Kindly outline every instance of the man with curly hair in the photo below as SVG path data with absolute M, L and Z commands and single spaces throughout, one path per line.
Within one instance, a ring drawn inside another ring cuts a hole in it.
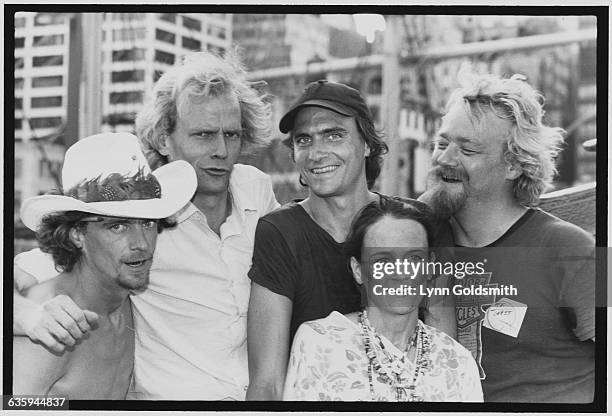
M 59 275 L 29 288 L 24 295 L 31 301 L 43 303 L 58 296 L 72 299 L 77 306 L 97 315 L 97 328 L 76 344 L 59 353 L 54 353 L 25 337 L 16 336 L 13 340 L 13 394 L 62 396 L 71 399 L 125 399 L 130 384 L 134 357 L 134 327 L 128 294 L 146 290 L 158 233 L 172 224 L 164 218 L 171 216 L 192 197 L 196 183 L 194 171 L 186 162 L 177 161 L 151 172 L 135 135 L 107 133 L 88 137 L 79 141 L 67 151 L 62 175 L 63 191 L 60 195 L 44 195 L 25 200 L 20 213 L 24 224 L 35 232 L 42 251 L 51 255 Z
M 251 262 L 255 230 L 258 219 L 278 206 L 269 176 L 254 167 L 237 163 L 238 157 L 266 144 L 271 134 L 271 108 L 261 84 L 246 82 L 246 74 L 235 57 L 228 55 L 222 58 L 206 51 L 188 55 L 162 75 L 154 87 L 151 98 L 137 116 L 136 131 L 150 166 L 157 167 L 178 160 L 188 161 L 197 173 L 197 190 L 190 203 L 177 213 L 178 226 L 160 237 L 151 268 L 151 281 L 147 290 L 131 297 L 137 334 L 133 385 L 128 398 L 158 400 L 244 400 L 248 381 L 246 337 L 246 315 L 251 284 L 247 275 Z M 75 320 L 60 313 L 60 318 L 74 324 Z
M 451 219 L 438 237 L 439 242 L 446 239 L 448 246 L 457 245 L 455 261 L 484 261 L 486 273 L 455 280 L 460 287 L 513 288 L 515 293 L 481 297 L 462 291 L 455 297 L 458 341 L 471 350 L 479 365 L 485 401 L 522 402 L 592 402 L 594 389 L 595 282 L 593 237 L 582 229 L 536 208 L 540 196 L 548 188 L 555 173 L 555 160 L 563 141 L 563 130 L 543 125 L 543 99 L 520 74 L 507 79 L 491 75 L 477 75 L 464 70 L 460 75 L 461 87 L 452 93 L 435 142 L 427 190 L 420 199 L 430 203 L 439 216 Z

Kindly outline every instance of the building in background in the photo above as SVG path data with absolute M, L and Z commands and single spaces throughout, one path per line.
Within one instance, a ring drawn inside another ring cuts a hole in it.
M 560 161 L 560 175 L 554 185 L 559 188 L 594 180 L 595 158 L 593 154 L 584 152 L 580 145 L 584 141 L 595 137 L 595 45 L 594 41 L 514 50 L 510 47 L 492 52 L 470 52 L 463 55 L 454 54 L 454 49 L 460 49 L 468 43 L 509 40 L 522 37 L 569 31 L 595 26 L 595 18 L 586 17 L 580 20 L 576 17 L 410 15 L 401 17 L 398 80 L 400 99 L 397 105 L 398 125 L 396 130 L 397 158 L 392 180 L 398 184 L 395 192 L 400 195 L 414 197 L 424 191 L 429 164 L 432 140 L 438 127 L 450 92 L 457 87 L 457 73 L 462 64 L 471 62 L 476 72 L 488 72 L 508 76 L 519 72 L 546 97 L 546 122 L 569 129 L 565 148 Z M 345 83 L 358 89 L 363 93 L 379 128 L 386 130 L 380 115 L 389 98 L 382 95 L 384 56 L 378 44 L 375 55 L 357 55 L 359 42 L 353 37 L 349 37 L 350 52 L 342 60 L 333 60 L 304 68 L 275 68 L 253 71 L 252 78 L 267 80 L 274 100 L 276 122 L 301 92 L 306 83 L 322 78 Z M 287 160 L 282 146 L 273 146 L 273 152 L 279 152 L 276 159 L 268 154 L 250 162 L 272 174 L 276 189 L 283 195 L 292 193 L 282 189 L 289 187 L 297 194 L 305 192 L 297 183 L 298 173 L 291 173 L 291 162 Z M 346 42 L 347 36 L 330 36 L 330 51 L 339 51 L 343 46 L 334 42 Z M 438 51 L 444 51 L 443 56 L 432 57 Z M 280 140 L 283 136 L 276 130 L 276 135 Z
M 383 67 L 386 61 L 384 33 L 378 32 L 370 44 L 356 30 L 349 15 L 342 15 L 347 25 L 339 25 L 334 16 L 277 14 L 99 13 L 99 23 L 87 27 L 87 36 L 80 36 L 83 46 L 99 63 L 99 82 L 81 89 L 81 96 L 99 94 L 100 111 L 92 116 L 83 102 L 77 109 L 89 115 L 95 131 L 132 131 L 135 117 L 152 86 L 162 73 L 186 52 L 207 49 L 222 54 L 235 45 L 240 46 L 251 80 L 265 80 L 273 96 L 274 142 L 264 153 L 240 160 L 255 165 L 271 175 L 279 202 L 284 202 L 306 194 L 306 189 L 300 186 L 288 148 L 280 143 L 284 136 L 277 130 L 278 120 L 309 82 L 323 78 L 348 84 L 360 90 L 366 99 L 378 128 L 384 130 L 384 111 L 390 104 L 383 90 Z M 595 178 L 595 156 L 581 149 L 580 142 L 595 137 L 596 51 L 594 41 L 547 47 L 432 57 L 432 51 L 460 49 L 468 43 L 492 41 L 596 27 L 595 17 L 471 16 L 443 15 L 399 15 L 397 83 L 400 97 L 397 105 L 396 154 L 392 179 L 398 184 L 395 194 L 414 197 L 423 191 L 430 158 L 431 144 L 450 91 L 455 88 L 457 71 L 464 62 L 471 61 L 477 71 L 509 75 L 519 71 L 546 96 L 547 121 L 568 129 L 568 148 L 563 154 L 559 187 L 590 181 Z M 17 13 L 15 20 L 15 210 L 17 215 L 21 200 L 57 186 L 57 176 L 69 138 L 65 137 L 70 91 L 77 84 L 84 85 L 83 76 L 70 75 L 76 19 L 87 15 L 48 13 Z M 92 31 L 101 35 L 95 41 Z M 82 57 L 85 64 L 93 61 Z
M 70 43 L 81 30 L 70 25 L 76 14 L 20 12 L 15 15 L 15 215 L 16 221 L 22 200 L 58 187 L 58 178 L 66 146 L 77 137 L 65 137 L 69 90 L 82 80 L 69 79 L 71 52 Z M 80 40 L 84 48 L 92 48 L 100 53 L 100 83 L 99 87 L 101 114 L 93 131 L 133 131 L 135 116 L 142 106 L 145 95 L 164 71 L 188 51 L 209 50 L 223 54 L 232 44 L 231 15 L 223 13 L 212 14 L 136 13 L 101 13 L 100 27 L 87 27 L 85 33 L 89 34 Z M 92 44 L 95 35 L 90 31 L 101 30 L 100 45 Z M 95 91 L 81 91 L 82 97 Z M 83 112 L 84 106 L 80 105 L 78 111 Z
M 103 24 L 102 51 L 103 129 L 117 131 L 132 131 L 135 116 L 141 108 L 147 92 L 152 91 L 153 85 L 165 70 L 176 62 L 183 55 L 191 51 L 208 50 L 223 55 L 232 43 L 231 22 L 231 15 L 222 13 L 213 14 L 137 13 L 106 13 Z
M 304 65 L 310 62 L 326 60 L 329 56 L 328 46 L 329 42 L 328 26 L 322 21 L 318 15 L 310 14 L 234 14 L 232 27 L 234 42 L 239 45 L 243 52 L 246 67 L 251 70 L 279 67 Z

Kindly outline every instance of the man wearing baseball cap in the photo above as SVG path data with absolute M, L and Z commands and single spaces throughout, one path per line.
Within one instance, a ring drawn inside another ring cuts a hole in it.
M 325 317 L 335 310 L 345 314 L 359 310 L 361 301 L 359 292 L 350 273 L 343 245 L 355 214 L 368 203 L 378 200 L 380 196 L 370 190 L 381 170 L 382 156 L 388 149 L 375 127 L 364 99 L 358 91 L 344 84 L 321 80 L 309 84 L 302 95 L 280 121 L 281 132 L 290 134 L 286 143 L 292 148 L 292 156 L 300 175 L 300 182 L 308 187 L 309 195 L 305 200 L 291 203 L 261 218 L 256 231 L 253 262 L 249 275 L 252 285 L 248 316 L 248 344 L 250 383 L 246 400 L 281 400 L 290 344 L 296 330 L 301 323 Z
M 13 340 L 13 394 L 62 396 L 71 399 L 125 399 L 130 383 L 134 358 L 134 329 L 129 294 L 146 289 L 158 232 L 173 225 L 167 219 L 187 203 L 196 190 L 196 174 L 186 161 L 175 161 L 151 172 L 136 137 L 126 133 L 105 133 L 81 139 L 67 151 L 62 172 L 62 188 L 61 193 L 30 198 L 23 202 L 21 217 L 26 226 L 35 231 L 41 249 L 52 256 L 58 276 L 30 288 L 25 297 L 37 303 L 43 303 L 57 296 L 68 296 L 83 310 L 97 314 L 97 328 L 75 345 L 60 353 L 54 353 L 25 337 L 15 336 Z

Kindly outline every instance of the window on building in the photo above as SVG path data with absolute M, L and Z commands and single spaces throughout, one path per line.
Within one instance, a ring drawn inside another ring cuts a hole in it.
M 23 99 L 21 98 L 15 98 L 14 102 L 15 104 L 15 109 L 17 110 L 21 110 L 23 107 Z
M 21 37 L 17 37 L 16 39 L 15 37 L 15 42 L 14 44 L 16 49 L 21 48 L 23 48 L 25 43 L 25 38 Z
M 32 77 L 32 88 L 36 88 L 53 87 L 62 86 L 63 84 L 62 76 L 61 75 L 57 76 Z
M 110 104 L 136 103 L 142 103 L 143 99 L 143 91 L 128 91 L 126 92 L 112 92 L 110 95 Z
M 158 16 L 160 20 L 169 22 L 174 23 L 176 22 L 176 14 L 172 13 L 160 13 Z
M 202 25 L 200 21 L 186 16 L 183 16 L 182 21 L 183 26 L 188 29 L 197 31 L 201 31 L 201 25 Z
M 195 39 L 187 37 L 182 37 L 182 47 L 186 49 L 193 50 L 191 51 L 201 50 L 201 42 Z
M 221 39 L 225 39 L 226 37 L 226 29 L 223 27 L 218 26 L 214 25 L 209 25 L 207 29 L 207 34 L 210 36 Z
M 50 96 L 48 97 L 33 97 L 31 100 L 31 107 L 34 108 L 61 107 L 62 103 L 62 96 Z
M 176 36 L 172 33 L 160 29 L 156 29 L 155 34 L 155 36 L 157 40 L 171 44 L 174 44 Z
M 15 28 L 20 28 L 25 27 L 25 18 L 21 17 L 17 18 L 16 17 L 14 21 L 15 25 Z
M 130 61 L 143 60 L 145 55 L 145 49 L 133 48 L 132 49 L 118 50 L 114 50 L 112 56 L 112 61 L 117 62 Z
M 15 78 L 14 86 L 15 90 L 18 90 L 23 89 L 24 81 L 24 79 L 22 78 Z
M 111 82 L 114 83 L 133 82 L 137 82 L 144 81 L 144 70 L 134 70 L 132 71 L 113 71 L 111 74 Z
M 174 65 L 175 55 L 173 54 L 157 50 L 155 50 L 155 55 L 154 59 L 156 62 L 165 63 L 170 65 Z
M 31 118 L 30 121 L 31 128 L 35 129 L 44 128 L 52 128 L 60 126 L 62 123 L 62 117 L 39 117 L 35 118 Z
M 104 117 L 104 123 L 112 126 L 119 125 L 134 124 L 135 118 L 136 118 L 136 114 L 132 112 L 128 113 L 116 113 L 110 114 Z
M 112 37 L 114 42 L 121 41 L 132 41 L 141 40 L 146 38 L 146 28 L 121 28 L 119 29 L 114 29 L 112 32 Z
M 155 70 L 153 74 L 153 82 L 157 82 L 161 76 L 162 76 L 164 72 L 159 70 Z
M 14 126 L 15 130 L 21 130 L 22 128 L 22 119 L 20 118 L 15 118 Z
M 370 82 L 369 82 L 367 90 L 368 94 L 376 95 L 380 95 L 382 92 L 382 81 L 381 77 L 377 76 L 371 78 Z
M 22 57 L 16 57 L 15 60 L 15 70 L 19 69 L 23 69 L 24 65 L 24 58 Z
M 33 39 L 33 46 L 41 46 L 64 45 L 64 35 L 60 34 L 54 35 L 35 36 Z
M 66 19 L 66 15 L 63 13 L 39 13 L 34 17 L 34 22 L 35 26 L 59 25 L 64 23 Z
M 57 66 L 63 65 L 63 55 L 51 55 L 49 56 L 37 56 L 33 57 L 33 67 Z
M 15 178 L 20 178 L 22 174 L 23 165 L 23 161 L 21 158 L 17 158 L 17 156 L 14 161 L 15 162 L 14 167 L 14 172 Z M 17 197 L 17 195 L 14 196 Z

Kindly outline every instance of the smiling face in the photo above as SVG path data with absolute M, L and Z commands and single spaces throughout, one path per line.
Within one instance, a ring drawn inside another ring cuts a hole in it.
M 292 134 L 295 163 L 302 177 L 308 186 L 311 194 L 321 197 L 327 197 L 344 195 L 352 193 L 361 186 L 366 187 L 365 162 L 365 157 L 368 153 L 367 147 L 359 132 L 354 118 L 343 116 L 330 110 L 318 107 L 310 106 L 300 110 L 296 117 Z
M 95 275 L 122 288 L 130 290 L 140 290 L 146 288 L 149 278 L 149 272 L 156 243 L 158 232 L 156 220 L 131 219 L 112 217 L 96 217 L 102 221 L 88 222 L 85 231 L 76 231 L 78 234 L 77 238 L 82 249 L 81 263 Z
M 429 254 L 427 234 L 423 225 L 413 219 L 398 219 L 390 216 L 386 216 L 370 226 L 364 236 L 361 254 L 361 264 L 352 259 L 351 264 L 354 275 L 364 286 L 369 306 L 374 306 L 392 313 L 405 314 L 417 311 L 422 298 L 419 286 L 426 285 L 428 276 L 421 272 L 414 273 L 416 265 L 429 260 Z M 383 294 L 382 289 L 401 289 L 404 285 L 416 288 L 414 294 L 395 295 Z M 390 267 L 385 271 L 383 266 L 391 263 L 394 267 Z M 397 267 L 398 261 L 400 265 L 399 271 Z
M 476 203 L 499 198 L 503 193 L 512 192 L 512 174 L 507 163 L 504 159 L 505 142 L 512 126 L 511 122 L 498 117 L 489 111 L 484 114 L 479 122 L 474 123 L 461 103 L 455 103 L 444 117 L 436 140 L 432 158 L 432 167 L 428 179 L 428 192 L 432 199 L 431 203 L 435 210 L 453 214 L 464 208 L 467 202 Z
M 196 171 L 198 183 L 197 193 L 201 195 L 214 195 L 227 192 L 231 172 L 240 154 L 242 133 L 240 105 L 236 97 L 230 94 L 226 94 L 219 96 L 185 97 L 182 92 L 177 102 L 184 104 L 179 106 L 177 121 L 174 131 L 165 141 L 164 145 L 160 148 L 160 153 L 168 157 L 168 161 L 184 160 L 190 163 Z

